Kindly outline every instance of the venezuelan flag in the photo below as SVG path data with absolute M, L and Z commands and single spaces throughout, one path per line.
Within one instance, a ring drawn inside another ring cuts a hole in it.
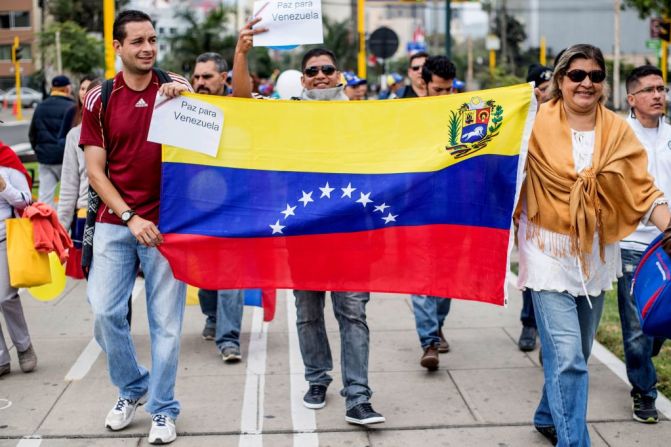
M 503 304 L 506 296 L 505 280 L 511 243 L 511 221 L 535 110 L 532 87 L 525 85 L 432 98 L 363 102 L 267 101 L 197 95 L 198 99 L 218 105 L 225 113 L 223 133 L 217 158 L 174 147 L 164 146 L 159 228 L 166 239 L 160 250 L 167 257 L 177 278 L 196 286 L 211 289 L 243 288 L 371 291 L 425 294 Z

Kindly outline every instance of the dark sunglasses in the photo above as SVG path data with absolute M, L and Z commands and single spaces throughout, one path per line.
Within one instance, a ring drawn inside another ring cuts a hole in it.
M 332 65 L 324 65 L 320 66 L 314 66 L 308 67 L 304 70 L 304 74 L 309 77 L 316 77 L 320 70 L 324 75 L 328 76 L 333 75 L 336 71 L 336 67 Z
M 587 77 L 589 77 L 590 81 L 594 83 L 600 83 L 604 81 L 606 77 L 606 72 L 602 70 L 595 70 L 588 72 L 580 69 L 576 69 L 570 71 L 565 74 L 571 81 L 576 82 L 581 82 Z
M 417 71 L 422 69 L 423 66 L 421 65 L 415 65 L 417 66 L 413 66 L 409 67 L 414 71 Z

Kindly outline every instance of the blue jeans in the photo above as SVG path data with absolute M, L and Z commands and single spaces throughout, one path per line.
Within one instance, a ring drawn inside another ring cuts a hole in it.
M 244 302 L 244 290 L 239 289 L 233 290 L 219 290 L 217 293 L 217 313 L 215 342 L 220 352 L 227 347 L 240 347 L 240 336 Z
M 201 311 L 207 316 L 206 321 L 206 327 L 215 328 L 215 342 L 220 352 L 227 347 L 240 347 L 240 336 L 244 302 L 244 290 L 240 289 L 222 290 L 216 291 L 200 289 L 198 294 Z
M 149 248 L 139 244 L 126 226 L 98 223 L 95 227 L 92 264 L 86 293 L 95 317 L 95 338 L 106 354 L 111 381 L 119 390 L 119 397 L 136 400 L 148 392 L 147 411 L 151 414 L 163 414 L 176 419 L 180 411 L 179 402 L 173 397 L 179 357 L 181 332 L 185 301 L 185 285 L 175 279 L 167 261 L 156 248 Z M 144 272 L 151 347 L 151 375 L 144 366 L 139 365 L 128 322 L 128 297 L 132 291 L 139 264 Z
M 524 327 L 529 327 L 536 328 L 536 324 L 535 317 L 534 308 L 530 289 L 526 289 L 522 292 L 523 304 L 521 311 L 520 319 Z
M 541 340 L 545 383 L 543 387 L 541 400 L 534 416 L 534 424 L 538 426 L 554 426 L 557 431 L 559 447 L 590 447 L 590 440 L 586 421 L 589 381 L 587 363 L 603 308 L 604 298 L 603 293 L 597 297 L 590 297 L 593 308 L 591 309 L 586 298 L 581 296 L 576 297 L 571 294 L 547 291 L 532 291 L 532 296 L 539 335 Z
M 206 321 L 205 326 L 208 328 L 216 329 L 217 305 L 217 291 L 213 290 L 199 289 L 198 293 L 199 303 L 202 312 L 206 317 Z
M 339 325 L 341 344 L 341 368 L 343 379 L 343 388 L 340 393 L 346 400 L 346 409 L 348 410 L 361 403 L 368 402 L 373 393 L 368 385 L 369 331 L 366 320 L 365 307 L 371 295 L 367 292 L 331 292 L 334 313 Z M 298 338 L 305 370 L 305 379 L 311 384 L 329 385 L 333 378 L 327 373 L 334 368 L 324 320 L 325 291 L 305 291 L 295 290 L 294 294 L 296 298 Z
M 622 328 L 627 376 L 633 388 L 630 394 L 639 394 L 655 398 L 657 397 L 656 385 L 657 381 L 656 371 L 651 359 L 654 338 L 643 334 L 638 312 L 633 295 L 630 292 L 633 275 L 643 253 L 639 251 L 621 249 L 623 276 L 618 279 L 618 305 Z
M 439 332 L 442 328 L 444 321 L 450 310 L 451 299 L 424 295 L 411 295 L 417 331 L 422 349 L 425 349 L 432 345 L 437 345 L 440 341 Z

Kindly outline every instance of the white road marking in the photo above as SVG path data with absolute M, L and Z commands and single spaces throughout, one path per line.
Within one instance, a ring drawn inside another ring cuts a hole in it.
M 296 326 L 296 316 L 295 299 L 291 290 L 286 290 L 285 294 L 287 313 L 290 365 L 290 385 L 291 409 L 294 437 L 294 447 L 319 447 L 319 441 L 316 431 L 316 420 L 314 410 L 306 408 L 303 404 L 303 395 L 306 390 L 306 383 L 304 379 L 304 367 L 300 351 Z
M 259 307 L 253 307 L 253 313 L 246 376 L 241 417 L 241 435 L 239 441 L 239 447 L 260 447 L 264 444 L 262 434 L 264 414 L 264 401 L 267 343 L 267 334 L 268 324 L 263 322 L 264 310 Z
M 17 447 L 39 447 L 41 444 L 42 440 L 40 436 L 36 436 L 34 437 L 27 437 L 23 438 L 18 442 Z
M 625 363 L 623 362 L 605 347 L 596 340 L 594 340 L 592 351 L 592 355 L 609 369 L 613 373 L 629 386 L 631 386 L 627 376 Z M 667 419 L 671 419 L 671 402 L 667 397 L 660 393 L 658 393 L 656 404 L 658 411 L 662 413 Z M 517 275 L 509 271 L 507 274 L 508 283 L 514 287 L 517 287 Z
M 65 376 L 65 381 L 73 381 L 83 379 L 88 373 L 102 351 L 95 339 L 93 337 Z M 141 278 L 137 278 L 132 293 L 132 301 L 134 302 L 141 293 L 144 288 L 144 279 Z
M 2 398 L 0 400 L 0 410 L 4 410 L 12 406 L 12 401 Z

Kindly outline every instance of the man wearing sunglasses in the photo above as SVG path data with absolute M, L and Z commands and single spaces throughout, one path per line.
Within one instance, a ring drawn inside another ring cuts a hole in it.
M 427 94 L 424 82 L 422 78 L 422 68 L 429 55 L 425 52 L 418 52 L 410 56 L 409 64 L 407 72 L 410 81 L 410 85 L 405 86 L 403 90 L 398 93 L 398 98 L 411 98 L 428 96 Z
M 334 313 L 339 325 L 341 340 L 341 367 L 343 386 L 340 394 L 346 398 L 346 421 L 353 424 L 364 425 L 386 422 L 384 416 L 374 410 L 369 401 L 373 393 L 368 384 L 369 336 L 365 309 L 370 297 L 368 292 L 331 291 L 331 295 Z M 300 348 L 309 387 L 303 399 L 304 406 L 311 409 L 319 409 L 325 407 L 327 388 L 333 380 L 329 372 L 334 368 L 324 320 L 325 291 L 294 290 L 297 315 L 296 323 Z M 341 73 L 337 68 L 336 56 L 329 49 L 315 48 L 308 51 L 303 57 L 301 65 L 303 90 L 298 100 L 348 100 L 341 83 Z M 247 55 L 253 44 L 253 36 L 268 30 L 263 28 L 252 28 L 261 20 L 257 18 L 249 22 L 240 32 L 234 56 L 233 77 L 233 96 L 252 98 L 250 86 L 238 81 L 249 76 Z
M 439 363 L 439 353 L 448 353 L 450 348 L 443 334 L 442 327 L 450 309 L 451 299 L 433 296 L 421 295 L 412 295 L 413 312 L 415 317 L 416 328 L 423 354 L 420 360 L 420 365 L 430 371 L 438 370 Z M 456 67 L 446 56 L 431 56 L 425 59 L 421 74 L 423 82 L 426 87 L 426 92 L 428 97 L 447 95 L 454 93 L 453 82 L 456 76 Z
M 621 321 L 627 374 L 632 387 L 631 393 L 634 404 L 633 418 L 637 421 L 645 423 L 657 423 L 658 415 L 655 405 L 657 394 L 656 384 L 657 380 L 655 368 L 651 358 L 654 353 L 655 339 L 643 334 L 634 298 L 631 292 L 632 277 L 646 247 L 659 233 L 656 227 L 639 225 L 636 231 L 620 242 L 623 276 L 618 279 L 618 304 Z M 662 72 L 656 67 L 649 65 L 634 68 L 626 80 L 627 98 L 631 111 L 628 122 L 645 148 L 648 155 L 648 170 L 655 180 L 655 184 L 664 192 L 666 197 L 671 197 L 671 126 L 664 121 L 667 89 L 662 78 Z

